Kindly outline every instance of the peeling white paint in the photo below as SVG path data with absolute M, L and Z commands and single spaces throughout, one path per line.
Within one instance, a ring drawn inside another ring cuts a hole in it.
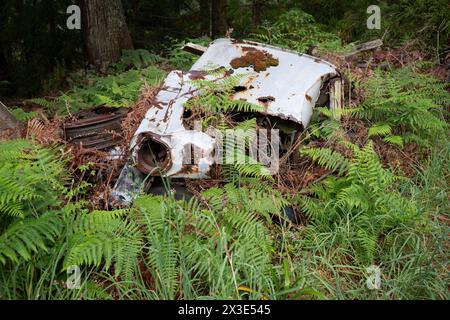
M 150 133 L 158 136 L 160 140 L 170 148 L 171 164 L 166 173 L 167 176 L 197 178 L 205 178 L 213 161 L 211 154 L 214 149 L 214 139 L 205 133 L 195 130 L 187 130 L 183 125 L 184 103 L 197 94 L 196 88 L 192 84 L 191 77 L 195 72 L 211 69 L 211 66 L 223 67 L 229 70 L 233 69 L 230 65 L 232 59 L 241 57 L 245 52 L 242 47 L 250 47 L 266 51 L 279 61 L 279 65 L 268 67 L 265 71 L 257 72 L 251 67 L 234 69 L 234 74 L 246 74 L 241 81 L 241 85 L 246 87 L 245 91 L 237 92 L 232 99 L 242 99 L 255 104 L 261 104 L 258 98 L 271 96 L 275 100 L 267 103 L 266 114 L 301 123 L 304 128 L 308 125 L 323 84 L 327 80 L 340 74 L 333 65 L 317 58 L 270 46 L 251 42 L 236 42 L 229 39 L 219 39 L 211 43 L 206 51 L 192 67 L 190 72 L 173 71 L 169 73 L 161 89 L 155 98 L 155 104 L 150 108 L 135 134 L 130 147 L 133 162 L 136 162 L 139 147 L 138 138 L 140 134 Z M 192 144 L 199 148 L 202 156 L 198 161 L 202 165 L 197 167 L 196 172 L 183 173 L 183 151 L 185 147 Z M 208 74 L 207 79 L 214 79 Z

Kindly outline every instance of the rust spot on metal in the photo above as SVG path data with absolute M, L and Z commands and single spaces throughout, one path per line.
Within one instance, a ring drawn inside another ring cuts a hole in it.
M 229 76 L 233 74 L 234 72 L 234 70 L 233 69 L 229 69 L 225 72 L 225 76 Z
M 249 76 L 247 80 L 244 82 L 243 86 L 248 87 L 251 89 L 255 88 L 251 85 L 249 86 L 250 83 L 254 81 L 255 77 L 253 76 Z
M 186 164 L 184 165 L 183 165 L 180 172 L 184 174 L 195 174 L 199 172 L 199 169 L 197 165 L 190 165 Z
M 205 71 L 193 70 L 188 73 L 188 75 L 189 79 L 194 80 L 198 80 L 205 79 L 205 77 L 207 74 L 207 72 Z
M 104 106 L 97 107 L 81 111 L 74 115 L 72 119 L 63 124 L 63 128 L 64 140 L 69 143 L 80 145 L 82 145 L 87 148 L 105 149 L 117 145 L 120 139 L 122 133 L 121 122 L 126 115 L 129 109 L 123 108 L 112 108 Z
M 253 47 L 246 46 L 242 46 L 241 48 L 243 52 L 256 51 L 257 51 L 259 50 Z
M 245 52 L 241 57 L 232 59 L 230 65 L 235 69 L 243 67 L 247 67 L 252 66 L 256 72 L 265 71 L 268 67 L 273 66 L 278 66 L 280 61 L 268 52 L 264 50 L 259 50 L 253 47 L 242 47 L 242 51 Z
M 240 92 L 245 91 L 248 89 L 246 88 L 248 87 L 244 86 L 238 85 L 240 86 L 236 86 L 232 89 L 236 92 Z
M 172 109 L 174 102 L 172 99 L 168 104 L 168 106 L 166 110 L 166 112 L 163 119 L 163 122 L 166 123 L 168 122 L 171 115 L 173 111 Z
M 156 100 L 154 100 L 153 102 L 152 100 L 151 108 L 163 109 L 163 107 L 164 103 Z
M 156 176 L 160 175 L 160 171 L 155 169 L 158 168 L 164 172 L 171 166 L 172 160 L 171 162 L 170 148 L 162 141 L 160 136 L 153 133 L 148 132 L 143 134 L 139 135 L 138 140 L 139 141 L 138 146 L 136 161 L 136 166 L 138 170 L 145 174 L 150 174 Z
M 261 97 L 257 98 L 258 102 L 263 106 L 267 108 L 270 104 L 271 103 L 275 101 L 275 98 L 272 96 L 263 96 L 265 97 Z

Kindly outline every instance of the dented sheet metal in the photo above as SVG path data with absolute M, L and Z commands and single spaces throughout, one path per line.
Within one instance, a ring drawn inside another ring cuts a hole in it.
M 214 139 L 205 133 L 194 130 L 186 130 L 183 124 L 184 103 L 189 99 L 193 97 L 195 93 L 195 89 L 189 82 L 189 74 L 184 74 L 179 71 L 172 71 L 167 77 L 162 88 L 157 95 L 154 104 L 147 112 L 145 117 L 138 128 L 134 137 L 131 142 L 131 154 L 135 165 L 147 174 L 151 172 L 151 165 L 143 165 L 139 162 L 145 161 L 145 155 L 141 155 L 143 144 L 147 143 L 160 144 L 170 152 L 163 161 L 156 161 L 156 165 L 159 162 L 166 175 L 180 177 L 201 178 L 205 178 L 210 166 L 213 162 L 212 152 L 214 148 Z M 187 173 L 184 172 L 183 161 L 186 157 L 186 153 L 191 145 L 201 150 L 201 157 L 196 170 L 191 170 Z
M 267 107 L 267 114 L 301 123 L 305 128 L 309 123 L 322 86 L 326 80 L 340 75 L 333 65 L 318 58 L 270 46 L 248 41 L 238 42 L 228 39 L 220 39 L 213 42 L 206 51 L 193 66 L 191 70 L 201 70 L 206 69 L 212 64 L 231 68 L 230 62 L 234 59 L 247 54 L 251 48 L 266 51 L 278 60 L 278 66 L 270 66 L 264 71 L 256 72 L 252 67 L 240 68 L 233 71 L 247 75 L 240 84 L 247 89 L 240 91 L 232 98 L 241 99 Z M 268 102 L 264 97 L 273 97 Z
M 213 74 L 206 71 L 218 68 L 226 68 L 225 76 L 233 74 L 243 74 L 242 79 L 232 99 L 245 101 L 263 106 L 263 114 L 295 122 L 304 128 L 308 125 L 324 84 L 331 79 L 340 81 L 340 74 L 332 64 L 317 58 L 270 46 L 248 41 L 237 41 L 229 39 L 219 39 L 211 43 L 189 72 L 173 71 L 168 75 L 161 89 L 156 96 L 154 102 L 136 132 L 130 146 L 132 164 L 144 174 L 158 175 L 160 169 L 166 176 L 190 178 L 207 178 L 210 167 L 214 162 L 213 151 L 215 147 L 215 139 L 200 130 L 189 130 L 183 126 L 184 103 L 199 93 L 192 81 L 200 79 L 214 80 Z M 188 166 L 182 163 L 191 147 L 195 147 L 200 153 L 195 165 Z M 340 106 L 340 95 L 332 92 L 334 88 L 341 88 L 341 86 L 331 85 L 329 94 L 332 107 L 336 108 Z
M 123 119 L 127 114 L 127 108 L 113 108 L 105 106 L 99 106 L 89 109 L 80 111 L 73 116 L 74 119 L 66 121 L 63 125 L 63 138 L 68 143 L 77 145 L 81 145 L 85 148 L 107 149 L 117 145 L 120 141 L 122 131 L 121 124 Z

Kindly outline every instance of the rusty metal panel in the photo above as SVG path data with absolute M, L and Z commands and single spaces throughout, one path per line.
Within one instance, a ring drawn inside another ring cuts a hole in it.
M 339 108 L 341 104 L 340 84 L 341 78 L 335 66 L 318 58 L 271 46 L 248 41 L 239 41 L 228 39 L 220 39 L 213 41 L 187 74 L 180 71 L 170 72 L 130 143 L 131 165 L 145 175 L 159 175 L 163 171 L 166 176 L 197 179 L 207 178 L 210 167 L 214 162 L 213 154 L 216 144 L 215 139 L 200 130 L 189 130 L 183 126 L 184 103 L 199 93 L 192 81 L 198 79 L 214 80 L 214 74 L 206 71 L 221 67 L 226 69 L 226 75 L 241 74 L 242 78 L 239 87 L 231 99 L 240 100 L 263 106 L 263 114 L 295 122 L 305 128 L 309 123 L 313 113 L 313 109 L 321 95 L 321 90 L 326 82 L 333 79 L 329 102 L 333 108 Z M 182 162 L 186 157 L 186 151 L 192 146 L 199 150 L 200 156 L 195 164 L 187 166 Z M 118 190 L 126 183 L 119 178 L 114 189 Z M 131 201 L 130 195 L 120 191 L 121 196 Z
M 139 152 L 146 137 L 149 133 L 151 139 L 165 145 L 169 149 L 171 162 L 167 168 L 166 175 L 171 176 L 197 178 L 205 178 L 210 166 L 213 162 L 213 158 L 211 154 L 214 147 L 214 139 L 205 133 L 194 130 L 186 130 L 183 124 L 184 103 L 189 99 L 193 97 L 194 88 L 188 82 L 188 76 L 179 71 L 172 71 L 167 77 L 162 88 L 155 98 L 154 104 L 147 112 L 145 117 L 138 128 L 131 142 L 131 153 L 134 163 L 139 166 Z M 185 157 L 186 146 L 193 145 L 201 150 L 204 155 L 199 161 L 197 169 L 191 170 L 187 173 L 183 172 L 183 160 Z M 144 173 L 149 173 L 148 168 Z
M 278 60 L 278 66 L 270 66 L 264 71 L 257 71 L 251 66 L 234 70 L 236 74 L 242 73 L 247 75 L 240 84 L 248 89 L 237 92 L 233 99 L 243 99 L 249 102 L 269 107 L 266 112 L 271 115 L 301 123 L 305 128 L 309 123 L 315 105 L 319 96 L 322 85 L 325 81 L 340 75 L 335 66 L 321 59 L 304 54 L 300 54 L 292 51 L 258 43 L 246 41 L 239 42 L 228 39 L 218 39 L 211 44 L 206 51 L 193 66 L 191 70 L 205 70 L 210 64 L 231 68 L 230 62 L 234 59 L 244 56 L 253 49 L 266 52 Z M 272 97 L 271 101 L 266 101 L 265 97 Z
M 232 98 L 238 100 L 244 100 L 264 107 L 264 113 L 299 123 L 306 127 L 311 119 L 314 107 L 319 97 L 321 88 L 325 81 L 339 75 L 335 67 L 329 63 L 317 58 L 274 47 L 252 42 L 245 41 L 239 42 L 228 39 L 219 39 L 211 43 L 206 51 L 193 66 L 189 72 L 173 71 L 168 75 L 152 106 L 147 112 L 132 141 L 130 146 L 133 163 L 142 169 L 146 173 L 150 173 L 152 165 L 145 166 L 140 164 L 143 157 L 139 157 L 139 151 L 143 142 L 147 139 L 155 140 L 165 146 L 170 154 L 163 159 L 155 160 L 162 165 L 166 175 L 176 177 L 205 178 L 213 161 L 211 154 L 214 147 L 214 139 L 205 133 L 194 130 L 187 130 L 183 125 L 184 103 L 196 95 L 197 91 L 190 80 L 200 78 L 215 79 L 204 70 L 210 70 L 212 66 L 217 67 L 224 67 L 231 74 L 244 74 L 239 90 Z M 200 149 L 202 155 L 197 166 L 191 167 L 187 173 L 183 163 L 185 149 L 191 144 Z M 242 67 L 236 67 L 241 61 L 245 65 L 245 58 L 252 54 L 256 57 L 264 58 L 271 63 L 257 67 L 258 61 L 250 61 L 248 66 Z M 170 164 L 165 162 L 170 157 Z
M 126 115 L 128 110 L 125 108 L 111 108 L 104 106 L 99 106 L 89 109 L 83 110 L 74 115 L 70 120 L 66 121 L 63 125 L 63 136 L 65 141 L 72 144 L 81 145 L 85 148 L 107 149 L 116 145 L 121 141 L 121 122 Z

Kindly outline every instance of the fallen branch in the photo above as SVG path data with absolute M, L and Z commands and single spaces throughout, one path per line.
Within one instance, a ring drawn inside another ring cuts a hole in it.
M 192 43 L 187 43 L 182 49 L 185 51 L 201 56 L 207 49 L 206 47 Z
M 349 57 L 360 53 L 366 51 L 372 50 L 382 46 L 383 45 L 383 41 L 381 39 L 377 39 L 372 41 L 366 42 L 356 46 L 354 51 L 345 55 L 345 57 Z

